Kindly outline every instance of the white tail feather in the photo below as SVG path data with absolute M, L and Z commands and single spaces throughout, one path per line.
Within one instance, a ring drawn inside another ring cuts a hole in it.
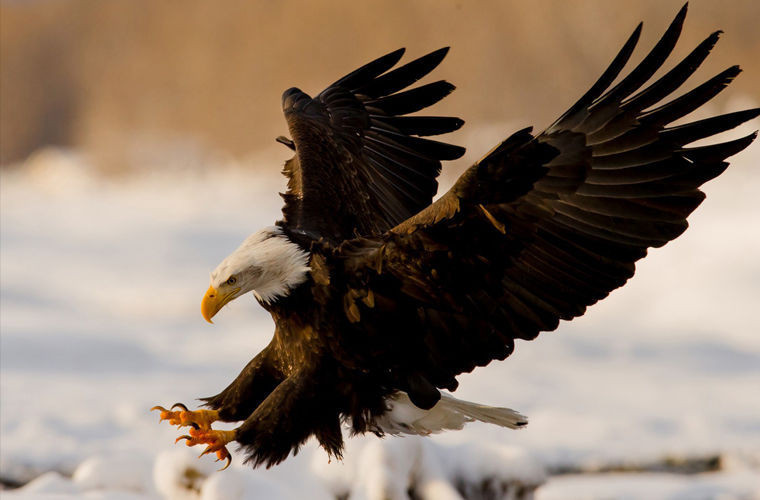
M 406 393 L 399 391 L 390 396 L 387 401 L 390 410 L 374 421 L 384 432 L 392 434 L 419 434 L 423 435 L 440 432 L 444 430 L 461 430 L 466 422 L 480 421 L 514 429 L 524 427 L 527 423 L 527 418 L 518 412 L 508 408 L 493 407 L 461 400 L 445 393 L 441 393 L 441 399 L 434 407 L 429 410 L 420 409 L 413 404 Z

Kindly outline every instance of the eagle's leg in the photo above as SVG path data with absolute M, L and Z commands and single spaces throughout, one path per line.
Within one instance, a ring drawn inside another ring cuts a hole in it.
M 245 420 L 283 379 L 281 373 L 276 369 L 268 356 L 269 349 L 267 348 L 249 362 L 234 381 L 218 395 L 202 399 L 211 409 L 206 409 L 191 411 L 182 403 L 178 403 L 167 409 L 161 406 L 155 406 L 150 410 L 160 410 L 160 421 L 168 420 L 170 424 L 180 427 L 191 426 L 197 429 L 207 430 L 211 429 L 211 423 L 218 421 L 231 422 Z
M 170 424 L 180 427 L 190 426 L 189 434 L 179 437 L 177 441 L 185 439 L 188 446 L 206 444 L 207 448 L 201 455 L 208 453 L 216 453 L 218 460 L 227 460 L 229 465 L 231 457 L 226 445 L 230 442 L 236 440 L 236 431 L 213 430 L 211 426 L 214 421 L 234 422 L 244 420 L 251 415 L 260 403 L 265 400 L 284 378 L 276 363 L 270 355 L 273 351 L 268 347 L 251 360 L 233 382 L 223 391 L 215 396 L 203 399 L 210 409 L 191 411 L 183 404 L 177 403 L 169 409 L 157 405 L 151 410 L 159 410 L 161 421 L 168 420 Z

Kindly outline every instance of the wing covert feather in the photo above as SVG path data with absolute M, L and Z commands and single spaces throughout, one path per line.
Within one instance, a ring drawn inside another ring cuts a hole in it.
M 448 192 L 430 206 L 401 223 L 381 237 L 354 239 L 339 249 L 349 289 L 374 294 L 374 308 L 358 302 L 356 311 L 363 328 L 371 330 L 375 321 L 388 330 L 397 329 L 404 340 L 397 354 L 409 362 L 398 370 L 417 370 L 438 387 L 456 387 L 455 375 L 511 354 L 515 339 L 531 339 L 578 315 L 633 277 L 636 261 L 645 256 L 649 247 L 659 247 L 679 236 L 687 227 L 686 217 L 705 199 L 698 187 L 726 170 L 726 158 L 746 148 L 757 134 L 709 146 L 687 147 L 690 142 L 723 132 L 760 115 L 760 109 L 740 111 L 668 128 L 672 122 L 693 111 L 722 90 L 740 71 L 734 66 L 676 99 L 661 103 L 693 74 L 714 46 L 720 33 L 713 33 L 675 67 L 646 88 L 641 87 L 660 68 L 676 44 L 687 10 L 684 6 L 655 48 L 618 84 L 607 91 L 631 55 L 641 30 L 639 25 L 605 73 L 585 95 L 544 132 L 534 136 L 528 128 L 513 134 L 466 171 Z

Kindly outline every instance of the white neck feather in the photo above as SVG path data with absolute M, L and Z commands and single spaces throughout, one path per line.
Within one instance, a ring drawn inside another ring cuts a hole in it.
M 309 270 L 309 253 L 288 239 L 279 227 L 273 226 L 259 231 L 248 237 L 237 250 L 224 260 L 212 274 L 212 285 L 217 282 L 217 287 L 232 274 L 238 275 L 242 289 L 241 293 L 251 290 L 260 302 L 268 303 L 289 293 L 291 289 L 306 281 Z
M 254 295 L 262 302 L 269 303 L 277 298 L 287 295 L 291 289 L 304 282 L 310 269 L 308 265 L 309 254 L 301 249 L 298 245 L 289 240 L 282 232 L 280 228 L 275 228 L 277 234 L 256 245 L 256 257 L 263 272 L 259 280 L 259 284 L 253 290 Z

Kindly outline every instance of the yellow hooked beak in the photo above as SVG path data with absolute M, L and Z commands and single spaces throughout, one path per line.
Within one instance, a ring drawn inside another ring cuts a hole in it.
M 201 311 L 204 318 L 208 323 L 213 323 L 211 319 L 214 317 L 223 306 L 233 299 L 240 290 L 240 288 L 236 288 L 227 292 L 228 293 L 221 294 L 212 286 L 210 286 L 203 297 L 201 305 Z

